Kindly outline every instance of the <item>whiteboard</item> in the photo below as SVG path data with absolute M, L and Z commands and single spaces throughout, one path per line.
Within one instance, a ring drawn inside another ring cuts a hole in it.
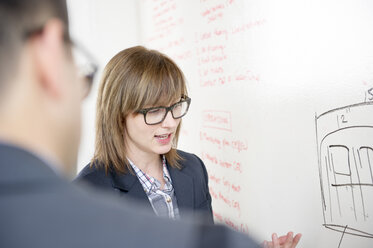
M 184 119 L 179 145 L 180 149 L 197 154 L 203 159 L 208 170 L 215 220 L 236 229 L 256 236 L 261 240 L 268 239 L 272 232 L 285 233 L 290 230 L 304 234 L 299 247 L 373 247 L 373 89 L 373 2 L 368 0 L 286 0 L 282 1 L 256 0 L 140 0 L 139 5 L 139 28 L 141 44 L 162 51 L 175 60 L 185 73 L 192 102 L 190 111 Z

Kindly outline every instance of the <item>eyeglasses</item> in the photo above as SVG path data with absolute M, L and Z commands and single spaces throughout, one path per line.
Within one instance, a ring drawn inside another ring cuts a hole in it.
M 138 112 L 136 113 L 140 113 L 144 115 L 144 120 L 146 124 L 151 125 L 155 125 L 160 123 L 164 121 L 169 111 L 171 111 L 172 116 L 175 120 L 181 118 L 187 114 L 191 102 L 191 98 L 190 98 L 186 96 L 182 96 L 180 101 L 168 107 L 162 107 L 164 106 L 158 107 L 148 108 L 136 111 Z
M 64 41 L 71 46 L 73 59 L 78 69 L 78 73 L 79 77 L 83 80 L 84 86 L 82 94 L 82 98 L 86 98 L 89 94 L 92 88 L 93 82 L 98 69 L 97 63 L 91 54 L 82 46 L 68 37 L 67 32 L 64 35 Z M 24 41 L 32 36 L 39 34 L 43 32 L 44 26 L 28 31 L 24 33 Z
M 85 98 L 88 96 L 92 88 L 95 75 L 96 75 L 98 68 L 97 63 L 93 62 L 95 61 L 91 55 L 84 47 L 77 43 L 71 41 L 70 43 L 72 46 L 72 53 L 74 61 L 78 69 L 78 74 L 80 78 L 84 80 L 84 86 L 83 93 L 82 97 Z

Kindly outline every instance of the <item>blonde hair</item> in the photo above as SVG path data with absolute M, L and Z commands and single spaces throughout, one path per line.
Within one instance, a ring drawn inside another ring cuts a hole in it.
M 169 58 L 165 55 L 155 50 L 149 50 L 141 46 L 136 46 L 124 50 L 115 55 L 106 66 L 104 70 L 102 79 L 100 83 L 97 102 L 96 123 L 96 133 L 95 152 L 91 164 L 99 164 L 104 166 L 106 173 L 110 170 L 121 173 L 125 173 L 132 170 L 127 158 L 127 154 L 124 137 L 126 130 L 125 121 L 125 117 L 145 107 L 152 106 L 169 104 L 177 98 L 187 94 L 185 79 L 183 74 L 179 67 Z M 165 156 L 170 166 L 180 168 L 179 162 L 181 158 L 177 152 L 176 147 L 179 135 L 181 123 L 176 130 L 171 150 Z

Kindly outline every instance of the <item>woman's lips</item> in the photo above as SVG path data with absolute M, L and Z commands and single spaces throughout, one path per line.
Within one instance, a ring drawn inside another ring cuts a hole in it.
M 155 137 L 158 143 L 162 144 L 163 145 L 170 143 L 172 134 L 165 134 L 161 135 L 155 135 Z

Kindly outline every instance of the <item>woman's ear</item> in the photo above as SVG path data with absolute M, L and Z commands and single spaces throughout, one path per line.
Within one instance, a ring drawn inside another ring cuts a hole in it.
M 126 124 L 126 117 L 123 115 L 121 115 L 120 120 L 120 128 L 122 131 L 123 138 L 124 138 L 127 131 Z
M 37 75 L 37 82 L 42 90 L 49 96 L 55 98 L 59 98 L 63 93 L 63 85 L 61 82 L 64 77 L 63 73 L 66 53 L 65 44 L 63 37 L 64 35 L 64 25 L 59 19 L 51 19 L 45 24 L 42 32 L 30 40 L 30 45 L 32 49 L 33 60 Z

